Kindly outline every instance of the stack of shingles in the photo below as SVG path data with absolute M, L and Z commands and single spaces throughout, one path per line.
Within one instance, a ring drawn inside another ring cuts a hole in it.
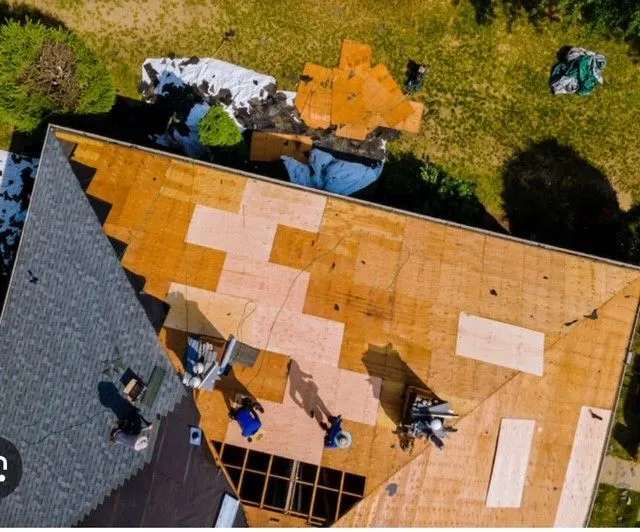
M 337 136 L 359 140 L 363 140 L 378 127 L 385 127 L 415 133 L 419 131 L 423 109 L 423 104 L 408 100 L 385 66 L 381 64 L 371 67 L 372 51 L 370 46 L 345 39 L 342 45 L 339 67 L 331 69 L 310 63 L 306 64 L 298 87 L 296 106 L 306 124 L 313 129 L 325 129 L 335 125 Z

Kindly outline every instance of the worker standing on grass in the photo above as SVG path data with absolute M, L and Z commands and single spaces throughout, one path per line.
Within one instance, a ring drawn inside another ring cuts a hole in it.
M 262 406 L 248 397 L 244 397 L 240 403 L 240 407 L 230 412 L 230 417 L 238 422 L 243 436 L 250 442 L 254 439 L 258 440 L 263 436 L 262 427 L 262 423 L 256 411 L 264 413 L 264 410 Z
M 330 425 L 327 430 L 327 433 L 325 437 L 325 448 L 338 448 L 342 449 L 349 448 L 352 443 L 352 437 L 350 433 L 342 429 L 342 420 L 341 416 L 334 416 L 329 419 Z

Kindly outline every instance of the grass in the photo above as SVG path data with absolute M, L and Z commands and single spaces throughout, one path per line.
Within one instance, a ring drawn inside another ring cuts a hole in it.
M 626 44 L 589 33 L 586 29 L 554 23 L 537 29 L 521 19 L 508 31 L 506 21 L 499 16 L 492 25 L 478 25 L 473 7 L 465 0 L 456 5 L 450 0 L 370 0 L 366 2 L 280 0 L 276 3 L 232 0 L 178 2 L 171 0 L 85 2 L 81 0 L 34 0 L 26 2 L 59 19 L 82 35 L 108 65 L 120 94 L 137 98 L 141 63 L 145 57 L 170 54 L 214 56 L 274 75 L 283 89 L 294 89 L 305 61 L 336 65 L 342 38 L 358 39 L 373 45 L 375 61 L 385 62 L 400 81 L 408 58 L 428 63 L 430 68 L 425 89 L 416 96 L 426 104 L 426 115 L 420 135 L 403 137 L 390 146 L 393 153 L 411 152 L 418 157 L 426 157 L 453 176 L 476 182 L 478 196 L 489 212 L 502 221 L 502 169 L 515 152 L 544 139 L 555 138 L 574 147 L 579 154 L 608 176 L 628 207 L 632 199 L 640 199 L 640 152 L 637 148 L 640 123 L 630 110 L 640 108 L 640 91 L 637 86 L 638 70 Z M 589 97 L 553 97 L 547 89 L 548 75 L 558 49 L 575 43 L 604 53 L 609 59 L 604 86 Z M 233 28 L 237 34 L 233 40 L 220 46 L 224 31 Z M 11 131 L 0 128 L 0 142 L 6 145 Z
M 622 385 L 620 399 L 615 415 L 615 421 L 608 453 L 619 458 L 627 460 L 637 460 L 640 443 L 640 356 L 636 355 L 631 365 L 626 369 Z M 637 332 L 632 349 L 638 354 L 640 348 L 640 337 Z
M 636 527 L 640 525 L 640 493 L 628 490 L 621 489 L 603 483 L 599 487 L 589 527 Z

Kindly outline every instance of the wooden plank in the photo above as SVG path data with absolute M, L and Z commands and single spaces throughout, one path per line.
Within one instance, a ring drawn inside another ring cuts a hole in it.
M 535 420 L 511 419 L 506 418 L 501 421 L 494 462 L 486 500 L 486 506 L 496 508 L 520 508 L 526 477 L 535 426 Z
M 456 350 L 456 355 L 474 359 L 510 368 L 540 376 L 543 374 L 544 362 L 544 334 L 513 325 L 484 318 L 461 312 L 459 317 Z
M 288 156 L 306 164 L 312 145 L 312 138 L 304 135 L 297 135 L 274 132 L 262 131 L 254 131 L 251 136 L 250 160 L 260 162 L 272 162 L 279 161 L 282 156 Z
M 560 500 L 554 523 L 555 527 L 572 528 L 585 527 L 592 495 L 596 485 L 601 456 L 603 452 L 606 441 L 611 411 L 606 409 L 583 406 L 580 412 L 570 457 Z
M 369 67 L 371 63 L 373 54 L 372 48 L 368 45 L 355 41 L 347 39 L 344 39 L 341 46 L 341 51 L 340 55 L 339 68 L 344 70 L 355 69 L 365 69 Z
M 189 243 L 207 247 L 241 256 L 265 261 L 269 258 L 277 225 L 276 223 L 264 217 L 231 213 L 221 210 L 198 205 L 195 209 L 185 240 Z
M 272 183 L 256 180 L 249 180 L 246 185 L 239 211 L 243 218 L 253 217 L 266 219 L 276 224 L 284 225 L 309 231 L 316 232 L 319 228 L 323 217 L 326 204 L 326 197 L 315 194 L 310 195 L 306 191 L 284 187 Z
M 239 500 L 225 492 L 218 514 L 215 525 L 215 528 L 232 528 L 234 524 L 236 516 L 240 506 Z

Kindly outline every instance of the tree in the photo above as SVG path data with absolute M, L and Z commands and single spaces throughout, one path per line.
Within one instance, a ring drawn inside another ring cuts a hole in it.
M 199 138 L 201 143 L 206 146 L 221 148 L 227 148 L 237 146 L 243 140 L 240 130 L 234 121 L 220 105 L 214 105 L 207 113 L 198 124 Z
M 75 35 L 63 29 L 48 27 L 36 22 L 28 21 L 22 24 L 15 20 L 0 26 L 0 120 L 11 124 L 20 131 L 33 131 L 45 119 L 55 113 L 95 114 L 109 112 L 115 100 L 115 92 L 110 74 L 94 53 Z

